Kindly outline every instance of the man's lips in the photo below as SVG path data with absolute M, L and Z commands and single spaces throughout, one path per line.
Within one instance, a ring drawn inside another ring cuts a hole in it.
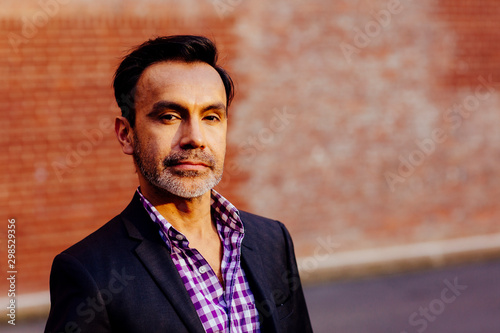
M 209 166 L 205 162 L 199 161 L 193 161 L 187 160 L 185 161 L 178 161 L 172 164 L 172 167 L 180 169 L 189 170 L 200 170 L 205 168 Z

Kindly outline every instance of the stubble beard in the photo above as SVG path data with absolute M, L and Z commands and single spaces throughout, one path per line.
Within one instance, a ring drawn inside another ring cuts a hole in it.
M 200 197 L 208 191 L 215 187 L 221 180 L 223 172 L 223 161 L 217 163 L 215 157 L 205 151 L 198 149 L 185 150 L 169 154 L 163 161 L 158 161 L 155 157 L 149 150 L 144 148 L 136 136 L 135 138 L 133 158 L 139 170 L 143 176 L 149 183 L 158 188 L 181 198 L 190 199 Z M 181 160 L 194 160 L 204 162 L 208 167 L 202 171 L 194 170 L 175 170 L 171 167 Z

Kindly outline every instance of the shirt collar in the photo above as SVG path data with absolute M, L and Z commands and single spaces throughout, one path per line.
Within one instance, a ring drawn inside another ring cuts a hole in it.
M 220 194 L 216 191 L 212 189 L 211 192 L 211 208 L 214 219 L 219 226 L 224 226 L 228 227 L 234 231 L 244 234 L 244 227 L 240 217 L 240 214 L 236 207 Z M 185 236 L 174 228 L 142 194 L 138 186 L 137 192 L 143 205 L 153 222 L 159 225 L 162 232 L 160 234 L 170 250 L 174 244 L 180 247 L 188 247 L 188 242 Z

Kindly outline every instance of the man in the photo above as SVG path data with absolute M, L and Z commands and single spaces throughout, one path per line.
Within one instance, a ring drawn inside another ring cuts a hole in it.
M 133 156 L 140 184 L 128 208 L 88 237 L 55 257 L 50 280 L 51 308 L 45 332 L 312 332 L 295 260 L 291 238 L 283 224 L 238 210 L 212 188 L 221 180 L 225 153 L 228 110 L 233 94 L 233 84 L 227 72 L 217 65 L 217 51 L 211 40 L 196 36 L 172 36 L 156 38 L 141 45 L 124 58 L 115 75 L 115 96 L 123 114 L 115 120 L 116 135 L 124 153 Z

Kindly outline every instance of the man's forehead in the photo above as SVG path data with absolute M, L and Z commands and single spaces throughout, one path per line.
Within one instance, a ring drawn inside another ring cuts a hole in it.
M 218 72 L 211 66 L 202 62 L 193 62 L 189 63 L 178 61 L 170 61 L 166 62 L 159 62 L 148 67 L 143 73 L 137 83 L 135 94 L 135 106 L 137 111 L 143 108 L 149 109 L 155 103 L 160 100 L 167 100 L 179 103 L 195 104 L 214 103 L 220 102 L 226 105 L 226 94 L 223 82 Z
M 224 85 L 218 72 L 211 66 L 202 62 L 190 62 L 190 63 L 179 61 L 165 61 L 153 64 L 146 68 L 139 79 L 137 85 L 138 88 L 161 88 L 167 86 L 171 86 L 188 85 L 193 84 L 198 86 L 203 85 L 208 86 L 213 88 L 218 86 L 224 89 Z

